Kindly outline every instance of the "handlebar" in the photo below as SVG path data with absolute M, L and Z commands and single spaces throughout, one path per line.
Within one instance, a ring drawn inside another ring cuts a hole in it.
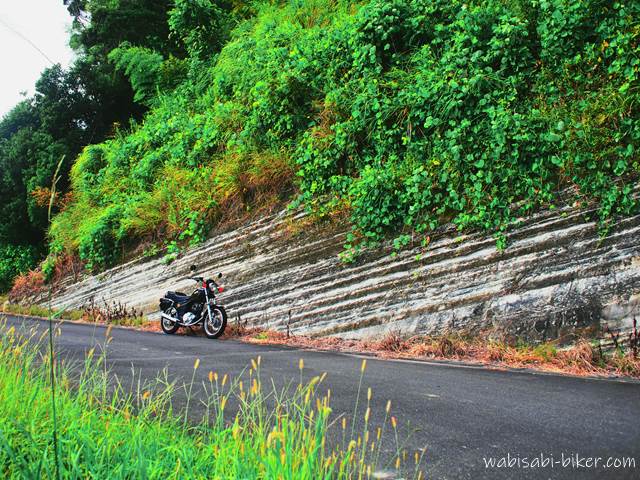
M 204 281 L 206 280 L 202 277 L 189 277 L 186 279 L 191 280 L 200 283 L 206 282 Z M 217 288 L 218 284 L 214 280 L 210 279 L 206 281 L 213 283 Z
M 220 287 L 216 281 L 212 279 L 208 279 L 207 281 L 206 279 L 207 284 L 212 284 L 213 286 L 212 290 L 216 292 L 221 292 L 223 291 L 222 287 Z M 199 283 L 204 287 L 205 280 L 204 277 L 187 277 L 186 279 L 194 281 Z M 216 278 L 221 278 L 223 274 L 219 273 Z
M 187 277 L 187 279 L 199 282 L 201 282 L 205 280 L 204 277 Z M 222 273 L 218 273 L 216 276 L 218 279 L 222 277 Z M 213 282 L 213 279 L 212 280 Z

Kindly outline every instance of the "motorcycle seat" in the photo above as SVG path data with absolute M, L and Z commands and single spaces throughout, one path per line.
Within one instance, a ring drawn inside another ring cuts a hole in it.
M 179 304 L 182 303 L 186 302 L 190 297 L 187 295 L 181 292 L 172 291 L 168 291 L 165 297 Z

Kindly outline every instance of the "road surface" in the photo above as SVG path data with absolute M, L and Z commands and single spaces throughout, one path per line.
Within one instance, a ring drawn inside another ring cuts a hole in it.
M 521 371 L 500 371 L 470 366 L 369 358 L 363 386 L 372 388 L 372 422 L 382 422 L 387 399 L 392 401 L 394 414 L 403 426 L 403 433 L 412 432 L 409 447 L 414 450 L 426 447 L 425 469 L 428 479 L 477 479 L 526 478 L 539 479 L 610 478 L 615 479 L 640 478 L 640 383 L 631 381 L 588 379 Z M 193 336 L 175 336 L 113 328 L 113 340 L 109 346 L 109 364 L 124 385 L 132 375 L 132 368 L 144 379 L 152 379 L 166 366 L 173 379 L 189 382 L 195 359 L 201 360 L 198 376 L 204 381 L 210 370 L 236 376 L 247 366 L 252 358 L 261 356 L 263 379 L 273 378 L 278 385 L 299 379 L 299 359 L 303 357 L 305 379 L 327 372 L 326 385 L 332 392 L 331 406 L 335 415 L 346 414 L 349 418 L 353 410 L 362 357 L 349 354 L 301 350 L 277 346 L 264 346 L 229 340 L 214 340 Z M 64 323 L 56 340 L 61 356 L 79 360 L 94 344 L 104 342 L 105 327 Z M 19 328 L 46 328 L 46 323 L 39 320 L 8 316 L 6 322 Z M 633 457 L 636 468 L 603 468 L 603 462 L 624 461 L 625 457 Z M 499 462 L 505 457 L 514 465 L 510 468 L 486 467 L 485 461 Z M 525 458 L 529 465 L 546 461 L 546 467 L 524 468 Z M 593 458 L 589 468 L 589 457 L 600 458 L 597 469 Z

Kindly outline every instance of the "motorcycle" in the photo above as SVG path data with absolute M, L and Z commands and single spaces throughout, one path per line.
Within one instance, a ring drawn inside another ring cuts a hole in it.
M 160 299 L 161 321 L 161 327 L 165 334 L 173 334 L 181 327 L 190 327 L 201 324 L 207 337 L 213 339 L 220 337 L 226 328 L 227 316 L 225 309 L 216 303 L 216 294 L 224 290 L 212 279 L 205 279 L 199 276 L 189 277 L 199 284 L 191 295 L 187 295 L 181 292 L 169 291 Z M 197 266 L 191 265 L 190 272 L 195 272 Z M 221 278 L 223 273 L 218 273 L 217 278 Z

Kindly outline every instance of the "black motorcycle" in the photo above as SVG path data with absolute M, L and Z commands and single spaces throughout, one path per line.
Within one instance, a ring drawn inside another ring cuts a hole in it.
M 223 291 L 213 279 L 206 280 L 202 277 L 190 277 L 190 279 L 198 282 L 198 286 L 190 296 L 181 292 L 169 291 L 160 299 L 161 321 L 161 328 L 167 334 L 173 334 L 181 327 L 190 327 L 201 324 L 207 337 L 213 339 L 217 338 L 223 334 L 227 323 L 227 315 L 225 309 L 221 306 L 216 304 L 215 294 Z M 194 264 L 190 269 L 193 273 L 196 269 Z M 219 273 L 216 278 L 221 278 L 223 274 Z

